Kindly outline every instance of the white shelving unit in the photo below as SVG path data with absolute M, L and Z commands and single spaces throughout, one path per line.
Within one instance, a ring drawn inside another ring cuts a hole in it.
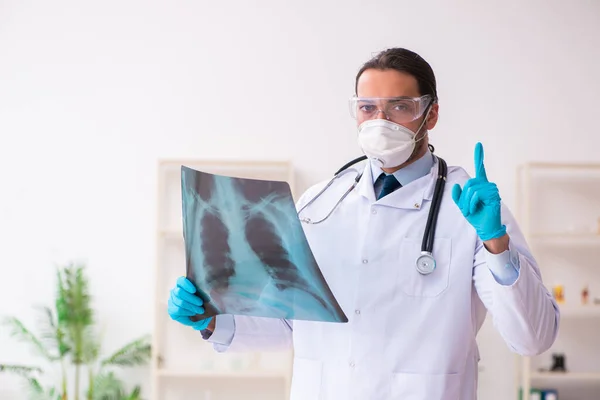
M 191 398 L 210 400 L 238 399 L 288 400 L 291 379 L 293 352 L 272 352 L 225 354 L 216 353 L 210 343 L 204 341 L 199 332 L 171 320 L 167 312 L 167 303 L 170 291 L 179 276 L 185 275 L 186 270 L 182 222 L 181 187 L 181 165 L 205 172 L 244 178 L 287 181 L 295 197 L 293 170 L 289 162 L 229 161 L 171 159 L 158 161 L 157 192 L 156 262 L 155 275 L 153 354 L 152 361 L 152 400 L 186 400 Z
M 558 390 L 558 400 L 569 398 L 590 398 L 588 394 L 576 393 L 586 390 L 590 393 L 600 393 L 600 337 L 597 333 L 600 329 L 600 164 L 529 163 L 519 167 L 517 177 L 517 203 L 516 214 L 528 242 L 539 264 L 543 280 L 552 294 L 556 284 L 563 287 L 564 300 L 559 304 L 561 312 L 561 320 L 558 338 L 553 347 L 542 355 L 535 357 L 517 357 L 517 392 L 522 387 L 522 400 L 531 400 L 530 392 L 532 388 Z M 566 372 L 548 372 L 552 365 L 552 353 L 560 353 L 565 355 Z M 588 300 L 585 305 L 582 299 L 583 287 L 588 287 Z

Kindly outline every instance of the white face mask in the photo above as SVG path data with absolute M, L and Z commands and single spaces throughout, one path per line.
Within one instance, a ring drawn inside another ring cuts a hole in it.
M 413 152 L 417 141 L 415 138 L 416 134 L 408 128 L 385 119 L 374 119 L 363 122 L 358 128 L 358 140 L 359 144 L 366 156 L 379 162 L 381 168 L 390 168 L 398 166 L 406 162 Z M 418 132 L 427 118 L 427 115 L 423 122 L 417 131 Z M 426 136 L 424 135 L 419 141 Z

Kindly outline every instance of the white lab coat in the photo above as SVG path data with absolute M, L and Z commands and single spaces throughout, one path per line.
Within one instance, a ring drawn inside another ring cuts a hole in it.
M 503 255 L 520 265 L 519 277 L 513 285 L 502 285 L 496 281 L 486 263 L 494 257 L 503 257 L 488 253 L 472 228 L 453 201 L 450 191 L 455 183 L 464 184 L 469 177 L 463 168 L 450 166 L 437 224 L 433 253 L 438 267 L 431 275 L 422 276 L 415 270 L 415 261 L 419 254 L 438 169 L 437 162 L 429 173 L 376 202 L 369 163 L 358 185 L 325 222 L 317 225 L 303 225 L 311 248 L 326 280 L 349 319 L 349 323 L 332 323 L 282 320 L 239 316 L 234 316 L 235 332 L 230 345 L 215 345 L 217 351 L 271 350 L 293 346 L 294 356 L 291 400 L 367 400 L 390 399 L 413 400 L 476 400 L 478 353 L 476 335 L 489 311 L 495 326 L 510 348 L 517 353 L 535 356 L 552 346 L 558 331 L 559 313 L 557 305 L 543 284 L 538 267 L 510 211 L 503 205 L 502 217 L 510 236 L 510 252 Z M 336 181 L 303 215 L 316 219 L 325 215 L 347 189 L 355 175 L 350 173 Z M 323 187 L 322 182 L 308 190 L 296 205 L 300 208 Z

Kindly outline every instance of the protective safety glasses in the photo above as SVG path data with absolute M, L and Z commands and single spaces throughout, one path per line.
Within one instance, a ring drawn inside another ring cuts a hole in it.
M 359 122 L 372 119 L 378 118 L 379 113 L 383 113 L 387 119 L 397 123 L 407 123 L 415 120 L 422 116 L 427 108 L 431 103 L 432 99 L 432 95 L 424 95 L 420 97 L 389 97 L 385 98 L 375 97 L 352 97 L 349 102 L 351 116 Z

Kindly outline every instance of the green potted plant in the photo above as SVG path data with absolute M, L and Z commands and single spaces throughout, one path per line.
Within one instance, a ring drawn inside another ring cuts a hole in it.
M 35 334 L 16 317 L 7 317 L 1 323 L 10 329 L 11 336 L 29 344 L 46 363 L 52 366 L 56 365 L 60 372 L 60 381 L 54 384 L 43 383 L 43 378 L 47 378 L 46 372 L 41 366 L 0 364 L 0 372 L 19 374 L 26 380 L 31 399 L 40 400 L 141 400 L 141 389 L 138 385 L 130 392 L 125 391 L 123 382 L 115 375 L 115 369 L 129 367 L 147 365 L 151 356 L 150 336 L 146 336 L 133 340 L 108 356 L 103 356 L 100 337 L 97 331 L 89 290 L 89 283 L 84 266 L 71 263 L 57 270 L 57 280 L 56 295 L 54 307 L 39 307 L 40 321 L 39 334 Z M 71 376 L 74 380 L 72 389 L 69 384 Z

